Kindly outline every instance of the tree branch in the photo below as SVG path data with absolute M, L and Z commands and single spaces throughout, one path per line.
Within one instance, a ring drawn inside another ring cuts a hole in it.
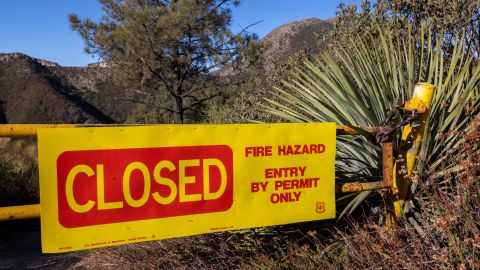
M 165 107 L 156 105 L 143 101 L 134 99 L 126 98 L 121 98 L 117 97 L 112 99 L 117 100 L 119 100 L 128 101 L 145 105 L 152 108 L 159 109 L 173 113 L 178 113 L 178 112 L 172 109 Z
M 217 93 L 217 94 L 207 97 L 200 99 L 199 99 L 195 102 L 191 104 L 187 107 L 184 108 L 184 111 L 192 110 L 193 109 L 197 106 L 202 104 L 203 103 L 216 97 L 221 96 L 224 94 L 222 93 Z

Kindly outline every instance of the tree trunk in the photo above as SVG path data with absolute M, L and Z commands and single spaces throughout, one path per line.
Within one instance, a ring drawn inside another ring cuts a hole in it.
M 173 96 L 174 115 L 174 123 L 177 124 L 183 124 L 184 122 L 184 115 L 183 98 L 179 96 Z

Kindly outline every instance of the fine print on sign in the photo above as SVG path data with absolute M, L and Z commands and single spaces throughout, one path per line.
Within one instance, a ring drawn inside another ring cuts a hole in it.
M 324 219 L 335 218 L 334 177 L 335 149 L 335 123 L 310 123 L 306 124 L 191 125 L 176 125 L 56 129 L 43 129 L 38 132 L 41 198 L 42 248 L 46 253 L 62 252 L 222 231 Z

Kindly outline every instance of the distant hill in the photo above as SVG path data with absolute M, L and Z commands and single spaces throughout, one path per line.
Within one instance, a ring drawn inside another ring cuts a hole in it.
M 330 22 L 315 18 L 294 21 L 283 25 L 275 29 L 265 36 L 263 41 L 266 45 L 265 56 L 265 69 L 268 73 L 274 62 L 280 62 L 285 60 L 290 56 L 306 49 L 313 53 L 318 53 L 326 46 L 327 42 L 325 35 L 327 31 L 331 30 L 333 26 Z
M 55 63 L 30 57 L 19 53 L 12 54 L 0 54 L 0 122 L 15 123 L 114 123 L 123 122 L 134 105 L 128 102 L 115 100 L 114 96 L 121 96 L 125 90 L 111 83 L 108 69 L 102 68 L 86 68 L 62 67 Z
M 94 64 L 87 67 L 63 67 L 53 62 L 35 58 L 19 53 L 0 54 L 0 123 L 123 123 L 136 105 L 132 102 L 124 101 L 116 98 L 125 96 L 126 88 L 113 84 L 110 75 L 110 69 L 104 63 Z M 327 45 L 325 34 L 332 26 L 330 22 L 313 18 L 288 23 L 277 28 L 265 36 L 263 40 L 265 48 L 263 72 L 269 72 L 278 63 L 286 60 L 290 56 L 306 49 L 310 52 L 318 52 Z M 215 72 L 221 76 L 238 74 L 229 67 L 225 67 Z M 255 76 L 262 76 L 255 72 Z
M 263 58 L 263 71 L 267 73 L 271 72 L 274 69 L 276 64 L 285 61 L 290 57 L 304 50 L 308 51 L 310 53 L 318 53 L 324 49 L 328 43 L 326 33 L 334 27 L 330 21 L 326 21 L 316 18 L 310 18 L 308 19 L 298 20 L 283 25 L 275 29 L 269 33 L 261 40 L 265 48 Z M 231 75 L 236 73 L 231 66 L 227 66 L 220 69 L 217 73 L 222 76 Z

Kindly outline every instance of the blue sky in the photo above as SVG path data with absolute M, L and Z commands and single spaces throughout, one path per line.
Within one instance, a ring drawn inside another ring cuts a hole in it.
M 98 21 L 102 13 L 101 7 L 96 0 L 5 0 L 0 2 L 0 52 L 21 52 L 39 58 L 56 62 L 64 66 L 84 66 L 97 60 L 83 52 L 84 44 L 79 35 L 71 30 L 68 21 L 68 14 L 74 12 L 83 18 L 88 17 Z M 334 16 L 337 5 L 341 2 L 348 4 L 355 3 L 359 6 L 360 0 L 243 0 L 238 8 L 233 10 L 233 20 L 232 29 L 236 31 L 253 23 L 262 22 L 251 27 L 249 31 L 257 33 L 261 37 L 265 36 L 268 32 L 285 23 L 300 19 L 313 18 L 327 19 Z

